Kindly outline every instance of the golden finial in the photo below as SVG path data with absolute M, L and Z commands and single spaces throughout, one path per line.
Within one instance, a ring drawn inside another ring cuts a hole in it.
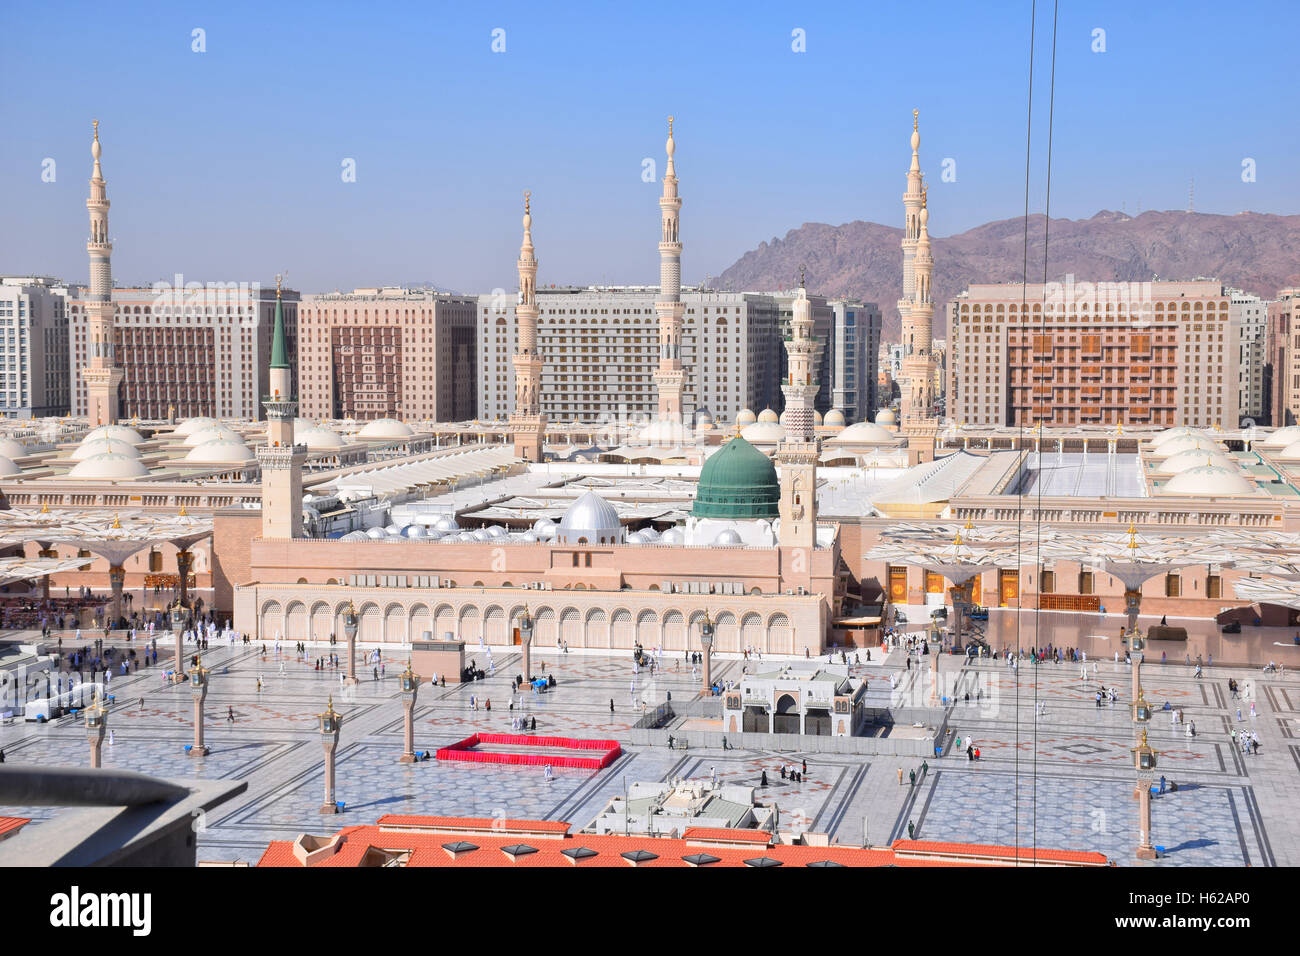
M 954 540 L 954 547 L 960 547 L 963 545 L 963 541 L 960 532 L 958 532 Z
M 99 122 L 97 118 L 92 121 L 94 132 L 94 141 L 98 141 L 98 130 Z
M 276 275 L 276 293 L 277 299 L 281 299 L 282 278 L 282 274 L 278 273 Z
M 669 133 L 670 138 L 673 134 L 673 130 L 674 116 L 670 115 L 668 117 Z
M 184 505 L 182 504 L 179 510 L 178 515 L 180 517 L 187 517 L 187 511 Z
M 805 288 L 805 266 L 801 264 L 800 269 L 800 287 L 801 289 Z
M 48 501 L 43 502 L 39 513 L 44 514 L 48 514 L 49 512 Z
M 527 215 L 530 211 L 530 199 L 531 193 L 529 190 L 525 190 L 523 194 L 525 199 L 525 212 Z
M 924 209 L 928 208 L 928 183 L 922 182 L 922 208 Z
M 334 713 L 332 703 L 332 694 L 328 696 L 327 705 L 327 713 L 332 715 Z
M 115 514 L 115 518 L 111 528 L 115 530 L 119 530 L 123 527 L 120 522 L 120 516 Z
M 973 529 L 973 524 L 970 516 L 968 513 L 965 526 L 964 524 L 964 529 L 969 531 Z
M 918 120 L 919 112 L 918 108 L 913 110 L 914 122 L 914 131 L 918 131 Z

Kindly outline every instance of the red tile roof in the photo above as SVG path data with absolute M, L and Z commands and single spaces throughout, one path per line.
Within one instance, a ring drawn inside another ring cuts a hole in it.
M 966 859 L 987 857 L 995 860 L 1016 861 L 1035 861 L 1082 865 L 1105 865 L 1109 862 L 1105 855 L 1097 852 L 1027 847 L 1009 847 L 994 845 L 957 843 L 934 841 L 898 840 L 891 845 L 895 854 L 936 857 L 959 856 Z
M 32 821 L 28 818 L 11 817 L 5 816 L 0 816 L 0 837 L 7 835 L 11 835 Z
M 652 867 L 687 866 L 682 858 L 701 852 L 699 839 L 612 835 L 572 834 L 568 823 L 550 821 L 495 821 L 489 818 L 464 818 L 389 815 L 380 818 L 379 824 L 348 827 L 340 831 L 339 851 L 316 862 L 313 866 L 360 867 L 369 850 L 407 854 L 407 867 L 624 867 L 632 865 L 620 854 L 645 849 L 658 857 L 639 865 Z M 890 848 L 868 848 L 840 845 L 826 847 L 769 845 L 770 836 L 761 831 L 688 828 L 687 833 L 704 833 L 710 842 L 718 832 L 733 838 L 734 848 L 711 841 L 708 853 L 719 858 L 716 867 L 735 867 L 758 855 L 770 857 L 788 866 L 803 866 L 813 862 L 830 861 L 847 866 L 896 865 L 910 867 L 1004 865 L 1016 861 L 1014 848 L 899 840 Z M 268 847 L 257 865 L 268 867 L 301 867 L 290 841 L 274 841 Z M 1038 850 L 1038 860 L 1102 866 L 1107 862 L 1102 854 Z M 556 837 L 536 841 L 537 852 L 511 858 L 500 849 L 521 842 L 521 836 L 546 832 Z M 451 856 L 442 846 L 459 836 L 479 849 Z M 561 852 L 583 847 L 596 851 L 596 856 L 575 861 Z M 1022 849 L 1020 859 L 1028 859 Z

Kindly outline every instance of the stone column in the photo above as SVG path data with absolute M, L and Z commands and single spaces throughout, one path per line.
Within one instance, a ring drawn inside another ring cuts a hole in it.
M 347 648 L 347 668 L 346 683 L 355 684 L 359 681 L 356 674 L 356 642 L 359 626 L 359 622 L 351 601 L 344 618 L 344 629 Z
M 112 565 L 109 570 L 112 595 L 108 612 L 110 626 L 116 626 L 117 620 L 121 617 L 125 574 L 124 567 L 117 565 Z
M 90 765 L 92 769 L 100 769 L 102 746 L 107 730 L 107 711 L 100 703 L 97 696 L 93 703 L 86 711 L 86 729 L 87 737 L 90 747 Z
M 404 750 L 398 762 L 408 763 L 416 761 L 413 736 L 413 712 L 421 679 L 419 675 L 413 674 L 409 660 L 408 665 L 400 677 L 400 689 L 404 710 Z
M 194 740 L 189 753 L 191 757 L 208 755 L 209 751 L 204 742 L 204 705 L 208 689 L 208 670 L 202 667 L 201 661 L 190 672 L 190 682 L 194 705 Z
M 714 638 L 714 628 L 707 616 L 701 627 L 702 667 L 702 691 L 705 696 L 710 696 L 712 684 L 711 671 L 711 657 Z
M 1151 839 L 1151 797 L 1150 788 L 1151 782 L 1149 778 L 1145 779 L 1140 778 L 1139 813 L 1139 843 L 1136 853 L 1136 858 L 1140 860 L 1153 860 L 1158 858 Z
M 342 717 L 333 710 L 331 696 L 325 713 L 318 715 L 321 739 L 325 757 L 324 772 L 324 801 L 319 812 L 323 814 L 334 814 L 339 812 L 335 795 L 335 753 L 338 744 Z
M 525 681 L 531 680 L 531 645 L 534 634 L 534 624 L 526 608 L 524 614 L 520 619 L 519 625 L 522 657 L 523 677 Z
M 178 598 L 182 606 L 189 607 L 188 592 L 188 579 L 190 570 L 193 565 L 193 554 L 188 550 L 178 550 L 177 555 L 177 563 L 179 583 L 178 588 Z

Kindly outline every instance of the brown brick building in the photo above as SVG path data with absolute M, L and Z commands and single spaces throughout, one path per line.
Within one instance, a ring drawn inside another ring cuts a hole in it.
M 299 414 L 307 418 L 333 418 L 459 421 L 475 417 L 478 367 L 476 345 L 476 297 L 396 289 L 361 289 L 349 294 L 305 295 L 298 309 Z
M 960 423 L 982 426 L 1057 425 L 1175 425 L 1236 427 L 1238 423 L 1238 328 L 1230 321 L 1229 297 L 1218 281 L 1115 283 L 1077 283 L 1070 276 L 1065 283 L 973 285 L 949 304 L 951 354 L 948 369 L 948 414 Z

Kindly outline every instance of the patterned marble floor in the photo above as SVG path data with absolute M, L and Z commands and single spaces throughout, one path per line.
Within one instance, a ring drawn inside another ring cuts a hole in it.
M 520 665 L 517 654 L 495 654 L 493 677 L 471 684 L 421 688 L 416 715 L 417 748 L 431 750 L 477 731 L 508 731 L 516 714 L 536 718 L 538 733 L 624 739 L 622 757 L 602 772 L 557 770 L 549 782 L 540 768 L 426 762 L 399 764 L 403 717 L 395 681 L 404 661 L 387 660 L 378 681 L 368 663 L 356 687 L 340 686 L 338 671 L 251 648 L 215 648 L 203 656 L 214 675 L 206 707 L 208 757 L 190 759 L 183 750 L 192 737 L 192 701 L 187 687 L 163 687 L 157 668 L 113 680 L 112 742 L 104 745 L 104 764 L 166 776 L 241 779 L 249 788 L 201 821 L 200 859 L 256 861 L 268 841 L 368 822 L 390 812 L 564 819 L 581 828 L 631 781 L 711 777 L 758 786 L 764 770 L 769 783 L 758 798 L 779 808 L 782 827 L 828 833 L 835 842 L 882 842 L 904 835 L 910 821 L 921 837 L 1010 843 L 1035 837 L 1024 812 L 1017 830 L 1016 807 L 1038 806 L 1037 841 L 1040 846 L 1101 850 L 1122 864 L 1131 864 L 1136 812 L 1127 775 L 1133 738 L 1127 699 L 1128 667 L 1103 660 L 1087 680 L 1071 665 L 1008 668 L 999 661 L 968 664 L 949 655 L 939 662 L 947 706 L 930 712 L 953 733 L 944 754 L 930 759 L 917 787 L 908 786 L 907 772 L 922 769 L 920 760 L 740 750 L 684 752 L 626 744 L 626 732 L 649 705 L 690 700 L 698 688 L 689 671 L 670 659 L 654 677 L 622 656 L 536 654 L 536 661 L 555 674 L 558 686 L 544 694 L 511 694 L 510 681 Z M 1300 832 L 1294 795 L 1300 778 L 1300 679 L 1215 667 L 1199 682 L 1182 666 L 1145 668 L 1147 695 L 1157 708 L 1167 700 L 1197 724 L 1198 736 L 1189 739 L 1160 712 L 1148 729 L 1164 771 L 1184 788 L 1155 801 L 1153 831 L 1168 853 L 1157 865 L 1300 865 Z M 71 722 L 0 726 L 0 746 L 11 763 L 86 766 L 84 728 Z M 908 670 L 899 653 L 860 669 L 869 679 L 871 706 L 923 707 L 929 696 L 929 660 Z M 343 815 L 321 817 L 323 755 L 314 720 L 331 696 L 344 721 L 337 761 L 337 798 L 347 805 Z M 1242 756 L 1228 734 L 1241 728 L 1257 730 L 1264 746 L 1260 755 Z M 1227 694 L 1227 676 L 1249 681 L 1258 716 Z M 1093 696 L 1100 684 L 1119 688 L 1120 702 L 1097 709 Z M 780 767 L 808 759 L 803 783 L 780 779 Z M 746 661 L 720 660 L 715 675 L 739 680 Z M 983 759 L 973 765 L 955 745 L 957 737 L 980 746 Z M 43 821 L 54 815 L 48 808 L 0 808 Z

